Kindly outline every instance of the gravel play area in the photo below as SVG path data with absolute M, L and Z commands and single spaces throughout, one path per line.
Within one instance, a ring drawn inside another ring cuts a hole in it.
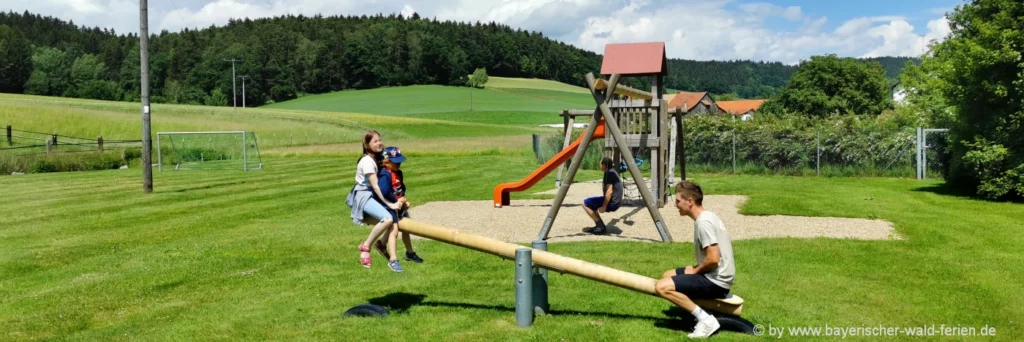
M 745 200 L 746 196 L 710 195 L 704 198 L 704 207 L 718 214 L 724 221 L 733 240 L 782 237 L 810 238 L 815 237 L 881 240 L 899 238 L 890 222 L 879 220 L 825 217 L 809 217 L 776 215 L 764 216 L 746 216 L 738 213 L 739 208 Z M 432 202 L 413 207 L 410 212 L 415 220 L 442 226 L 509 242 L 527 243 L 536 239 L 553 200 L 523 200 L 521 195 L 513 194 L 510 207 L 492 208 L 492 201 L 452 201 Z M 606 213 L 602 215 L 608 228 L 608 235 L 596 235 L 583 233 L 581 229 L 595 225 L 580 206 L 584 199 L 600 192 L 600 181 L 573 184 L 549 234 L 550 242 L 592 240 L 619 241 L 623 240 L 656 242 L 661 240 L 647 209 L 641 206 L 624 206 L 614 213 Z M 665 220 L 670 234 L 675 242 L 693 242 L 693 219 L 680 215 L 673 205 L 669 204 L 659 210 Z M 545 193 L 554 194 L 556 189 Z

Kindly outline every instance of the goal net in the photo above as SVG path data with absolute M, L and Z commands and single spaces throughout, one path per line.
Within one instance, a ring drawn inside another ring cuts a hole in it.
M 157 161 L 159 170 L 261 170 L 263 166 L 255 133 L 244 131 L 222 131 L 218 132 L 157 132 Z

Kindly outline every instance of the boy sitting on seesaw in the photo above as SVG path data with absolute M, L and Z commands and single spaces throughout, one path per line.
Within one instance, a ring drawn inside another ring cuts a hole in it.
M 736 270 L 731 239 L 722 220 L 716 214 L 702 208 L 703 193 L 700 186 L 685 180 L 676 186 L 675 203 L 680 215 L 689 217 L 694 220 L 694 253 L 697 264 L 666 271 L 656 285 L 656 293 L 660 296 L 694 315 L 697 321 L 693 333 L 687 335 L 692 338 L 707 338 L 721 326 L 717 319 L 695 304 L 691 299 L 709 299 L 726 298 L 733 284 Z
M 404 184 L 404 178 L 401 169 L 401 163 L 407 160 L 397 147 L 390 146 L 383 150 L 384 159 L 383 166 L 378 175 L 378 186 L 386 200 L 403 205 L 397 212 L 392 211 L 393 226 L 384 237 L 374 245 L 385 258 L 389 259 L 388 266 L 395 272 L 402 272 L 403 270 L 398 261 L 396 253 L 396 242 L 399 231 L 398 226 L 400 218 L 409 217 L 408 210 L 410 206 L 405 196 L 407 190 Z M 401 232 L 403 241 L 406 249 L 405 260 L 422 264 L 423 260 L 418 256 L 412 247 L 410 235 L 405 232 Z

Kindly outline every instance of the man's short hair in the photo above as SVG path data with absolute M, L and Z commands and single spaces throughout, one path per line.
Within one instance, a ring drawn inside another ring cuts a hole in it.
M 698 184 L 688 181 L 684 181 L 677 184 L 675 188 L 676 193 L 681 194 L 683 198 L 688 199 L 692 199 L 696 205 L 702 205 L 703 196 L 703 192 L 701 188 Z
M 612 159 L 608 157 L 604 157 L 601 162 L 601 166 L 602 164 L 606 169 L 611 170 L 613 169 L 613 163 Z

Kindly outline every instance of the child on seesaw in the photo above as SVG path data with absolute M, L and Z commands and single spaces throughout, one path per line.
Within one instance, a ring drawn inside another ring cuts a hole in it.
M 400 164 L 407 160 L 397 147 L 392 146 L 384 149 L 383 154 L 383 167 L 378 176 L 378 185 L 385 200 L 400 204 L 400 208 L 391 212 L 393 225 L 383 239 L 374 245 L 382 255 L 389 260 L 388 265 L 395 272 L 402 272 L 403 270 L 397 258 L 396 247 L 399 232 L 398 225 L 400 219 L 410 217 L 408 211 L 410 206 L 405 196 L 407 189 L 404 184 L 404 179 Z M 422 264 L 423 260 L 418 256 L 412 247 L 410 235 L 405 232 L 401 232 L 403 241 L 406 249 L 405 260 Z

